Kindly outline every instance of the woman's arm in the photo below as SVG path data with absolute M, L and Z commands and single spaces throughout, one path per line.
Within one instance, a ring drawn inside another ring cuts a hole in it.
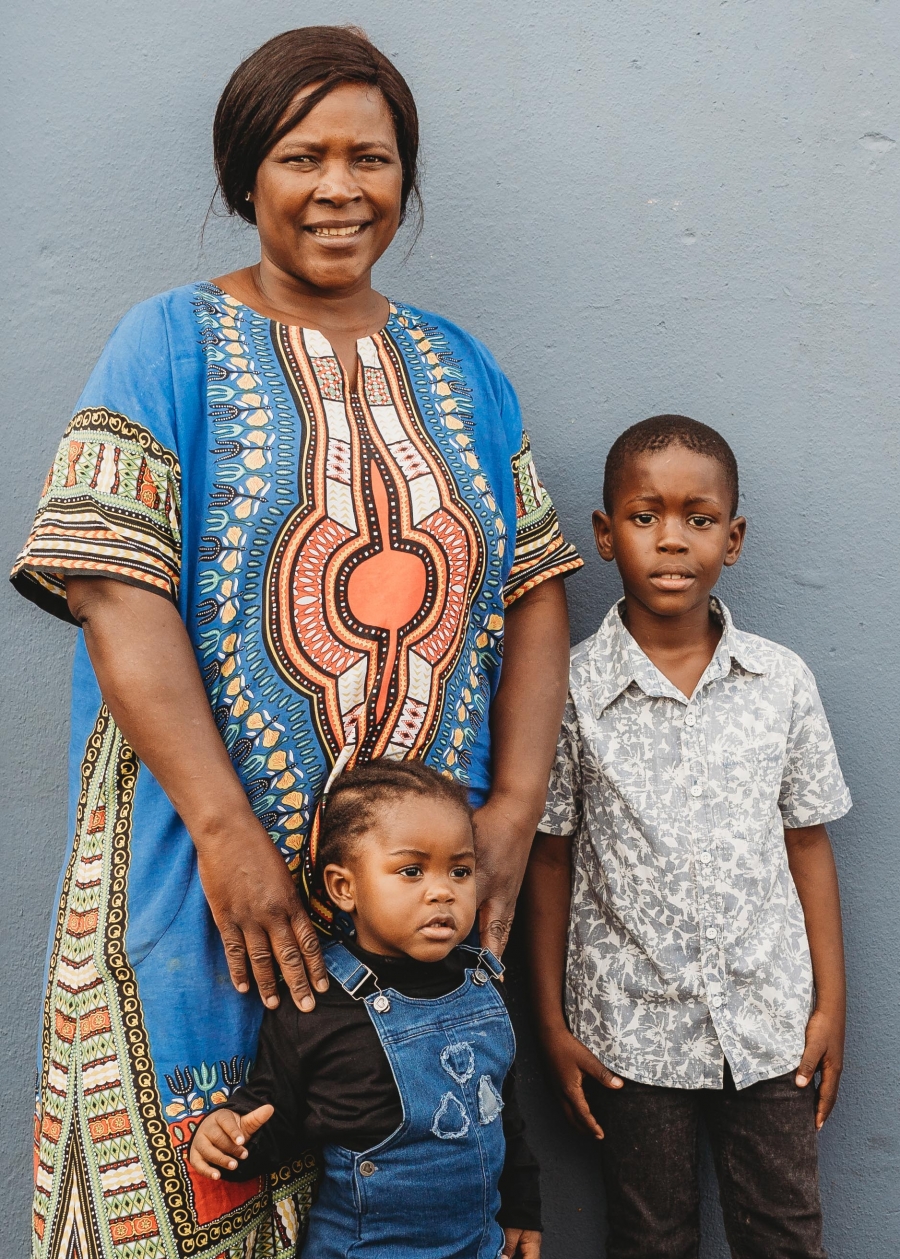
M 807 1025 L 805 1050 L 795 1080 L 800 1087 L 807 1087 L 818 1068 L 821 1076 L 816 1112 L 816 1127 L 821 1130 L 836 1102 L 842 1073 L 846 1015 L 846 993 L 842 925 L 837 873 L 830 841 L 824 824 L 808 827 L 784 830 L 789 867 L 803 909 L 816 989 L 815 1009 Z
M 524 892 L 532 1002 L 540 1041 L 547 1059 L 553 1081 L 568 1119 L 580 1131 L 598 1138 L 603 1138 L 603 1130 L 592 1114 L 584 1093 L 583 1078 L 588 1074 L 608 1088 L 622 1088 L 622 1082 L 584 1045 L 571 1033 L 565 1019 L 563 999 L 566 946 L 571 898 L 571 838 L 538 833 L 526 874 Z
M 561 577 L 547 580 L 512 603 L 506 614 L 503 663 L 500 682 L 490 711 L 493 785 L 488 801 L 475 815 L 480 891 L 479 929 L 482 942 L 499 956 L 507 944 L 519 891 L 535 831 L 542 814 L 567 691 L 569 643 L 568 618 L 564 581 Z
M 67 578 L 66 591 L 70 610 L 82 628 L 103 698 L 125 738 L 165 791 L 195 843 L 202 885 L 223 941 L 232 981 L 241 993 L 249 990 L 248 958 L 263 1001 L 270 1008 L 277 1007 L 276 964 L 280 969 L 299 1009 L 310 1010 L 315 1006 L 309 980 L 321 991 L 329 985 L 316 933 L 302 906 L 286 864 L 252 810 L 217 729 L 185 627 L 175 606 L 157 594 L 110 579 Z

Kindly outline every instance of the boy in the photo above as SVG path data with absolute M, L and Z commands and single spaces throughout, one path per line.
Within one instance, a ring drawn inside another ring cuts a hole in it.
M 736 629 L 725 606 L 710 595 L 723 567 L 738 562 L 747 524 L 737 513 L 738 473 L 733 453 L 719 433 L 686 417 L 659 415 L 622 433 L 606 459 L 604 510 L 593 513 L 599 554 L 618 565 L 625 593 L 596 634 L 572 651 L 569 697 L 547 801 L 527 880 L 531 957 L 541 1037 L 564 1106 L 571 1120 L 600 1139 L 608 1209 L 608 1259 L 695 1259 L 700 1245 L 696 1126 L 704 1119 L 712 1142 L 728 1241 L 735 1259 L 822 1259 L 815 1134 L 834 1106 L 842 1063 L 845 995 L 838 884 L 825 823 L 846 814 L 851 804 L 812 675 L 799 658 L 783 647 Z M 819 1094 L 809 1084 L 821 1070 Z
M 541 1234 L 538 1171 L 524 1138 L 511 1072 L 515 1044 L 508 1016 L 495 983 L 503 969 L 489 951 L 463 946 L 476 917 L 474 840 L 466 788 L 419 763 L 381 760 L 338 777 L 325 810 L 318 857 L 327 893 L 355 923 L 355 943 L 329 945 L 324 955 L 332 982 L 312 1014 L 300 1014 L 289 999 L 264 1015 L 257 1057 L 249 1083 L 203 1121 L 191 1142 L 190 1165 L 204 1176 L 246 1179 L 277 1169 L 311 1143 L 322 1148 L 323 1173 L 302 1253 L 312 1259 L 342 1259 L 348 1254 L 398 1259 L 453 1255 L 457 1259 L 499 1259 L 499 1255 L 539 1259 Z

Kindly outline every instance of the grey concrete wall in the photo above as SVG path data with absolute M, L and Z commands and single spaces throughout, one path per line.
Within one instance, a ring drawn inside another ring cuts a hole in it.
M 900 884 L 896 634 L 897 406 L 900 366 L 896 216 L 900 186 L 900 13 L 889 0 L 643 0 L 390 3 L 386 0 L 253 0 L 49 3 L 6 5 L 3 46 L 4 222 L 0 530 L 7 562 L 25 535 L 43 475 L 81 385 L 114 322 L 132 303 L 165 288 L 254 260 L 254 233 L 215 219 L 199 242 L 212 185 L 209 133 L 216 97 L 237 60 L 281 28 L 315 22 L 361 22 L 407 74 L 421 105 L 427 162 L 427 229 L 407 264 L 399 244 L 380 270 L 386 292 L 444 313 L 487 340 L 519 390 L 542 470 L 567 528 L 590 555 L 589 521 L 609 440 L 625 425 L 660 410 L 684 411 L 721 428 L 737 449 L 750 528 L 746 557 L 722 586 L 742 625 L 794 646 L 816 670 L 857 806 L 833 831 L 845 896 L 851 994 L 847 1069 L 840 1107 L 820 1140 L 830 1254 L 841 1259 L 894 1259 L 900 1252 L 900 1009 L 896 896 Z M 66 716 L 72 633 L 5 590 L 2 600 L 2 935 L 0 1254 L 27 1254 L 30 1111 L 42 957 L 63 841 Z M 601 1199 L 590 1155 L 570 1136 L 545 1095 L 536 1058 L 526 1047 L 524 1066 L 536 1143 L 544 1154 L 549 1258 L 600 1256 Z M 587 635 L 615 596 L 614 574 L 594 560 L 570 585 L 575 637 Z M 728 1254 L 708 1184 L 706 1259 Z

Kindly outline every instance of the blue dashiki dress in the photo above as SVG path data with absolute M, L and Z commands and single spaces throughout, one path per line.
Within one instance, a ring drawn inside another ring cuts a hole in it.
M 358 343 L 359 379 L 352 392 L 328 342 L 317 332 L 270 322 L 207 282 L 174 290 L 136 306 L 116 328 L 79 402 L 43 490 L 33 531 L 13 571 L 20 592 L 66 620 L 65 574 L 107 576 L 175 600 L 190 635 L 218 727 L 255 811 L 302 885 L 309 889 L 309 828 L 324 781 L 348 743 L 355 759 L 419 757 L 469 784 L 477 804 L 490 789 L 489 707 L 499 678 L 505 607 L 538 583 L 580 566 L 537 476 L 513 391 L 484 346 L 440 317 L 394 306 L 383 331 Z M 266 1179 L 234 1185 L 193 1176 L 184 1155 L 196 1122 L 246 1079 L 262 1015 L 259 997 L 235 992 L 201 886 L 192 840 L 159 785 L 140 763 L 109 716 L 80 635 L 74 669 L 70 771 L 70 842 L 49 949 L 35 1121 L 34 1259 L 257 1259 L 293 1255 L 316 1171 L 309 1155 Z M 328 907 L 312 903 L 321 922 Z

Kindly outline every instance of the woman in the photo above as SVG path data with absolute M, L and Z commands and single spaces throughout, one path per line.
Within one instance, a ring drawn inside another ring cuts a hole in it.
M 73 690 L 72 840 L 50 952 L 36 1121 L 35 1253 L 40 1256 L 285 1256 L 292 1254 L 315 1173 L 308 1154 L 269 1182 L 233 1185 L 191 1179 L 184 1152 L 198 1119 L 246 1078 L 263 1007 L 278 1005 L 277 972 L 301 1010 L 328 984 L 311 918 L 327 931 L 334 915 L 315 887 L 315 813 L 329 775 L 349 760 L 417 756 L 469 783 L 475 805 L 482 872 L 481 937 L 501 951 L 544 795 L 566 688 L 567 622 L 561 574 L 580 566 L 537 479 L 513 392 L 485 348 L 450 323 L 389 301 L 371 287 L 371 273 L 416 195 L 417 115 L 406 82 L 359 31 L 313 27 L 277 36 L 240 65 L 220 100 L 213 139 L 224 203 L 259 228 L 261 255 L 257 265 L 141 303 L 116 328 L 68 426 L 12 581 L 27 598 L 81 626 Z

